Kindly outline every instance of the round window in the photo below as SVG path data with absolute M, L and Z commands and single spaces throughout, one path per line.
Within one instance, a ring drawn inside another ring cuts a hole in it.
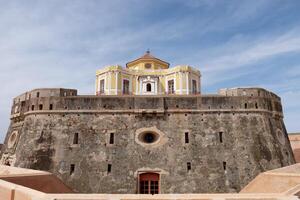
M 139 135 L 139 140 L 144 143 L 150 144 L 155 142 L 159 139 L 159 135 L 157 133 L 153 132 L 145 132 Z
M 140 145 L 146 148 L 155 148 L 160 146 L 166 143 L 168 139 L 163 132 L 156 128 L 156 126 L 152 126 L 154 127 L 146 127 L 137 129 L 135 133 L 135 142 Z
M 150 69 L 152 65 L 150 64 L 152 63 L 146 63 L 145 66 L 146 69 Z

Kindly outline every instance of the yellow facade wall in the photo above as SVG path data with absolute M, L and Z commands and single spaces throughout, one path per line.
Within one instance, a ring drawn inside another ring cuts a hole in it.
M 111 75 L 111 82 L 110 80 L 111 85 L 111 89 L 116 89 L 116 73 L 112 72 Z
M 169 66 L 169 64 L 160 60 L 156 59 L 140 59 L 142 60 L 137 60 L 127 64 L 127 67 L 130 69 L 142 70 L 146 70 L 148 69 L 144 66 L 147 64 L 151 64 L 151 68 L 148 68 L 154 70 L 163 69 L 167 69 Z
M 118 87 L 120 91 L 121 95 L 122 93 L 123 87 L 122 89 L 123 85 L 123 81 L 124 79 L 129 80 L 131 88 L 129 89 L 132 90 L 132 84 L 131 79 L 132 75 L 124 74 L 120 74 L 119 78 Z
M 162 93 L 164 91 L 166 91 L 166 78 L 167 77 L 163 76 L 161 78 L 160 85 Z
M 123 68 L 119 66 L 110 66 L 100 70 L 98 70 L 96 74 L 96 81 L 95 86 L 96 92 L 99 91 L 99 83 L 101 79 L 105 79 L 105 94 L 112 94 L 110 95 L 118 94 L 122 94 L 123 79 L 129 80 L 130 84 L 130 93 L 137 95 L 141 94 L 140 89 L 140 82 L 136 83 L 137 77 L 145 77 L 149 76 L 152 77 L 159 77 L 158 82 L 157 94 L 166 94 L 168 88 L 167 83 L 168 80 L 174 79 L 175 84 L 174 87 L 176 94 L 181 94 L 185 95 L 191 93 L 192 89 L 192 79 L 197 80 L 197 90 L 200 91 L 200 72 L 197 70 L 188 66 L 177 66 L 173 68 L 167 69 L 160 69 L 162 68 L 156 70 L 152 69 L 148 70 L 140 70 Z M 136 65 L 142 67 L 144 63 L 140 63 Z M 156 65 L 157 63 L 152 62 Z
M 179 73 L 176 73 L 175 76 L 175 77 L 176 91 L 180 89 L 180 83 L 179 80 L 180 82 Z
M 186 92 L 187 86 L 186 82 L 187 84 L 187 80 L 186 73 L 181 73 L 182 79 L 181 77 L 182 81 L 181 79 L 182 84 L 182 88 L 184 92 Z

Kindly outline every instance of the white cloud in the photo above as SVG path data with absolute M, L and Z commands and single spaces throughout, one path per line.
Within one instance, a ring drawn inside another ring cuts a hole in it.
M 93 93 L 94 85 L 94 73 L 96 69 L 109 64 L 124 64 L 135 56 L 143 53 L 140 49 L 155 48 L 162 52 L 163 56 L 169 56 L 176 65 L 181 63 L 198 65 L 203 72 L 205 82 L 203 86 L 209 86 L 247 74 L 248 70 L 242 70 L 247 65 L 272 57 L 286 53 L 296 52 L 300 50 L 300 43 L 299 30 L 294 30 L 280 35 L 268 32 L 261 36 L 244 35 L 238 32 L 232 36 L 230 41 L 203 49 L 202 46 L 183 42 L 191 37 L 197 40 L 201 40 L 203 36 L 213 33 L 220 33 L 243 24 L 254 17 L 262 14 L 268 7 L 268 1 L 261 1 L 255 4 L 246 2 L 218 7 L 218 1 L 184 1 L 185 5 L 196 10 L 205 8 L 209 15 L 195 18 L 195 13 L 189 12 L 171 17 L 166 16 L 157 21 L 152 21 L 153 9 L 158 9 L 161 4 L 145 1 L 93 1 L 29 1 L 24 2 L 10 1 L 1 2 L 0 13 L 0 82 L 1 97 L 0 104 L 0 139 L 4 137 L 8 124 L 10 104 L 13 97 L 27 90 L 39 87 L 68 87 L 77 88 L 81 94 Z M 235 69 L 235 73 L 229 72 Z M 287 101 L 291 101 L 292 96 Z
M 290 53 L 300 53 L 300 29 L 294 29 L 281 34 L 282 35 L 272 35 L 257 37 L 244 37 L 242 36 L 234 37 L 222 45 L 194 53 L 194 55 L 188 56 L 185 59 L 190 61 L 201 70 L 203 76 L 204 86 L 207 87 L 226 81 L 233 80 L 241 76 L 253 73 L 255 71 L 260 69 L 249 67 L 265 60 L 270 60 L 278 56 Z M 287 67 L 286 76 L 300 74 L 300 68 L 296 66 Z M 282 77 L 283 80 L 286 77 Z
M 296 52 L 300 51 L 300 34 L 299 36 L 300 31 L 294 30 L 295 31 L 290 31 L 280 36 L 272 36 L 272 38 L 257 39 L 253 41 L 247 41 L 251 44 L 248 48 L 244 49 L 237 48 L 234 53 L 230 46 L 235 44 L 227 44 L 227 48 L 222 47 L 224 51 L 220 57 L 214 58 L 210 58 L 214 61 L 210 62 L 210 61 L 203 65 L 210 67 L 205 68 L 204 71 L 216 71 L 240 68 L 244 67 L 246 65 L 254 63 L 263 59 L 281 54 L 287 53 Z M 231 53 L 226 53 L 227 49 L 229 52 Z M 245 44 L 241 46 L 244 47 Z

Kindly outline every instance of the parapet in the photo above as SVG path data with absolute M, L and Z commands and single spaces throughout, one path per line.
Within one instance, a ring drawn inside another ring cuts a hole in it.
M 238 87 L 236 88 L 226 88 L 220 89 L 218 93 L 219 95 L 228 96 L 246 96 L 257 97 L 274 98 L 280 101 L 280 97 L 275 94 L 274 93 L 263 88 L 255 87 Z
M 59 114 L 74 113 L 133 113 L 137 114 L 150 112 L 163 114 L 172 112 L 189 113 L 221 113 L 219 112 L 230 113 L 244 112 L 246 113 L 253 112 L 255 113 L 260 112 L 273 114 L 282 118 L 282 108 L 280 98 L 274 94 L 263 89 L 249 88 L 240 88 L 236 89 L 221 89 L 218 95 L 107 95 L 103 96 L 89 95 L 90 96 L 77 95 L 77 90 L 67 89 L 37 89 L 23 94 L 15 98 L 15 102 L 12 107 L 11 112 L 11 119 L 22 121 L 24 116 L 28 114 L 46 113 L 48 114 L 61 113 Z
M 29 100 L 33 98 L 48 97 L 54 97 L 73 96 L 77 96 L 77 90 L 75 89 L 56 88 L 39 88 L 29 91 L 28 91 L 14 98 L 14 104 L 19 103 L 23 101 Z
M 73 89 L 57 88 L 38 88 L 40 89 L 36 89 L 29 91 L 28 91 L 18 96 L 13 99 L 13 104 L 11 112 L 12 116 L 13 115 L 20 112 L 24 111 L 26 106 L 27 106 L 28 111 L 30 109 L 27 104 L 29 103 L 27 102 L 33 101 L 36 99 L 50 98 L 53 97 L 62 97 L 77 96 L 77 90 Z

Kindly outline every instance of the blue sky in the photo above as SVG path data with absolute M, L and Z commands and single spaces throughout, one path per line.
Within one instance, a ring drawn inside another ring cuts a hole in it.
M 0 101 L 0 142 L 4 139 L 9 123 L 9 115 L 13 97 L 21 93 L 34 88 L 47 87 L 62 87 L 78 89 L 80 94 L 93 94 L 94 86 L 95 70 L 107 65 L 114 64 L 126 65 L 125 63 L 142 55 L 149 48 L 154 55 L 171 63 L 171 65 L 188 64 L 199 69 L 202 74 L 202 93 L 216 93 L 219 88 L 242 86 L 257 86 L 266 88 L 280 95 L 283 101 L 286 126 L 289 132 L 300 131 L 299 115 L 300 107 L 300 1 L 296 0 L 279 1 L 275 0 L 240 1 L 228 0 L 224 1 L 204 0 L 119 0 L 101 1 L 86 0 L 12 1 L 0 0 L 0 83 L 1 96 Z

